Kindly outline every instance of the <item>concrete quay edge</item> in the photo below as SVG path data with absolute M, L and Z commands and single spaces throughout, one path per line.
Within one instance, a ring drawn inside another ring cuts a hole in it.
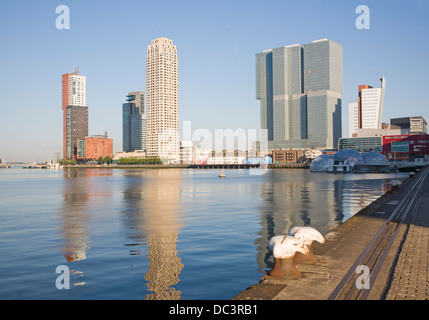
M 295 280 L 261 280 L 234 296 L 231 300 L 327 300 L 358 257 L 385 223 L 400 202 L 410 190 L 421 173 L 417 172 L 416 176 L 406 179 L 398 189 L 389 191 L 366 207 L 325 236 L 325 244 L 313 243 L 313 250 L 320 262 L 315 265 L 297 265 L 303 277 Z M 410 229 L 403 244 L 404 235 L 407 230 L 407 224 L 401 225 L 398 233 L 375 281 L 371 281 L 371 291 L 367 298 L 369 300 L 400 299 L 417 297 L 414 287 L 410 289 L 414 295 L 407 293 L 407 289 L 415 283 L 420 283 L 420 290 L 423 286 L 423 293 L 419 292 L 418 299 L 429 299 L 427 288 L 428 288 L 429 274 L 424 272 L 409 274 L 410 267 L 406 257 L 400 257 L 407 254 L 404 250 L 408 248 L 416 255 L 427 256 L 429 245 L 429 210 L 425 209 L 429 203 L 429 192 L 425 192 L 417 215 L 418 219 L 425 219 L 421 227 L 425 231 L 419 230 L 415 231 L 419 238 L 424 231 L 426 243 L 420 246 L 421 252 L 417 253 L 407 242 L 413 236 L 414 225 L 410 224 Z M 400 271 L 407 272 L 408 282 L 404 286 L 404 281 Z M 428 267 L 428 258 L 421 263 L 420 270 Z M 429 179 L 425 179 L 424 186 L 425 190 L 429 190 Z M 409 278 L 413 279 L 410 286 Z

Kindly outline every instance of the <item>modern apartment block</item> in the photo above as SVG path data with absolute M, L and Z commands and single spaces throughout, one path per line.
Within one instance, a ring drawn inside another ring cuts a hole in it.
M 123 144 L 123 152 L 133 152 L 137 150 L 146 150 L 147 122 L 147 116 L 145 112 L 145 92 L 133 92 L 128 94 L 126 98 L 127 102 L 123 104 L 122 111 L 122 122 Z
M 359 129 L 380 129 L 382 126 L 382 118 L 384 102 L 385 88 L 385 77 L 380 78 L 381 84 L 380 88 L 374 88 L 368 85 L 360 85 L 358 88 L 358 102 L 349 103 L 349 135 L 351 136 L 359 131 Z
M 261 129 L 268 129 L 268 146 L 269 150 L 296 148 L 335 148 L 342 133 L 341 107 L 343 87 L 343 56 L 342 45 L 329 40 L 325 39 L 302 45 L 299 44 L 267 50 L 256 54 L 256 99 L 260 100 L 260 111 Z
M 62 74 L 62 99 L 63 121 L 63 159 L 76 159 L 77 147 L 77 139 L 86 137 L 88 134 L 88 108 L 86 105 L 86 77 L 84 76 L 78 75 L 78 71 L 75 67 L 75 73 Z
M 179 105 L 178 92 L 179 88 L 178 79 L 178 59 L 176 47 L 170 39 L 161 37 L 153 40 L 147 49 L 146 68 L 146 100 L 147 122 L 147 153 L 148 157 L 154 157 L 159 156 L 164 162 L 179 163 L 180 159 L 179 120 Z

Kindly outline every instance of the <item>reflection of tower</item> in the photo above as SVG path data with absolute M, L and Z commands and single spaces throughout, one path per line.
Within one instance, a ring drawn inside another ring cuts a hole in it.
M 345 212 L 349 209 L 351 199 L 350 188 L 349 182 L 342 177 L 333 181 L 334 191 L 333 196 L 327 196 L 327 200 L 331 200 L 331 203 L 326 204 L 333 206 L 334 210 L 332 215 L 333 219 L 333 224 L 330 225 L 331 229 L 336 227 L 343 222 L 345 216 Z
M 150 236 L 148 241 L 149 251 L 148 256 L 150 263 L 145 278 L 148 282 L 148 289 L 154 293 L 146 295 L 146 300 L 176 300 L 180 299 L 181 291 L 175 290 L 173 286 L 179 282 L 179 275 L 183 266 L 180 259 L 177 255 L 176 245 L 177 239 L 177 233 L 165 233 L 163 234 Z
M 77 261 L 86 259 L 86 252 L 89 247 L 89 238 L 88 227 L 90 210 L 88 210 L 91 206 L 91 212 L 100 208 L 98 207 L 109 207 L 110 203 L 105 199 L 98 201 L 99 197 L 110 197 L 110 192 L 106 192 L 106 188 L 111 188 L 106 184 L 94 183 L 94 180 L 86 178 L 96 175 L 113 175 L 110 170 L 106 171 L 97 169 L 71 169 L 64 172 L 65 183 L 63 207 L 62 211 L 63 227 L 62 229 L 64 241 L 63 251 L 67 262 Z M 97 201 L 91 201 L 91 197 L 97 197 Z
M 62 214 L 63 222 L 63 227 L 62 229 L 64 241 L 63 251 L 67 262 L 77 261 L 86 259 L 86 251 L 88 248 L 88 233 L 87 226 L 88 220 L 87 203 L 89 199 L 87 188 L 84 184 L 88 180 L 82 180 L 75 176 L 79 171 L 72 170 L 64 172 L 66 178 L 65 183 L 64 198 Z
M 150 170 L 137 173 L 142 176 L 131 175 L 127 177 L 135 180 L 131 188 L 128 188 L 124 194 L 125 199 L 134 210 L 135 214 L 128 212 L 124 218 L 129 229 L 138 229 L 140 236 L 146 239 L 132 239 L 135 241 L 147 243 L 149 264 L 145 277 L 148 289 L 152 292 L 146 296 L 146 300 L 157 300 L 180 299 L 181 292 L 172 287 L 179 282 L 179 275 L 183 267 L 176 248 L 178 232 L 181 227 L 181 222 L 178 209 L 179 204 L 180 180 L 180 170 Z

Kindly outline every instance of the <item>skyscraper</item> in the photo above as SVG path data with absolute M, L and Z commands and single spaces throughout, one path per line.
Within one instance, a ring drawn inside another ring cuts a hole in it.
M 77 140 L 84 138 L 88 135 L 88 107 L 84 106 L 66 106 L 66 151 L 65 156 L 62 157 L 65 159 L 77 159 Z
M 147 118 L 147 156 L 158 156 L 165 162 L 178 163 L 180 159 L 179 128 L 178 73 L 178 60 L 176 47 L 170 39 L 161 37 L 153 40 L 147 51 L 146 66 L 146 96 Z
M 77 147 L 77 139 L 82 138 L 88 135 L 88 108 L 86 105 L 86 77 L 84 76 L 78 75 L 78 70 L 76 67 L 73 73 L 62 74 L 62 99 L 63 121 L 63 159 L 76 159 Z
M 353 102 L 349 104 L 349 135 L 352 136 L 352 134 L 357 133 L 358 129 L 380 129 L 382 124 L 382 118 L 384 102 L 385 86 L 385 77 L 380 78 L 381 84 L 380 88 L 374 88 L 368 85 L 360 85 L 358 88 L 358 102 Z
M 145 112 L 145 92 L 132 92 L 127 95 L 127 102 L 123 104 L 122 112 L 123 122 L 123 151 L 128 152 L 132 152 L 136 150 L 146 150 L 147 122 L 147 116 Z
M 256 55 L 256 99 L 260 100 L 261 111 L 260 109 L 261 129 L 268 129 L 268 149 L 289 148 L 335 148 L 342 133 L 341 106 L 341 100 L 343 85 L 342 46 L 330 40 L 324 39 L 302 45 L 298 44 L 289 46 L 266 50 Z

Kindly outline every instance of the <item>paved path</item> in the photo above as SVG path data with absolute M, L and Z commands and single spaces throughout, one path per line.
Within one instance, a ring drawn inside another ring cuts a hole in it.
M 388 300 L 429 300 L 429 182 L 427 178 L 420 195 L 420 204 L 415 218 L 412 222 L 398 258 L 397 264 L 393 274 L 391 285 L 386 298 Z

